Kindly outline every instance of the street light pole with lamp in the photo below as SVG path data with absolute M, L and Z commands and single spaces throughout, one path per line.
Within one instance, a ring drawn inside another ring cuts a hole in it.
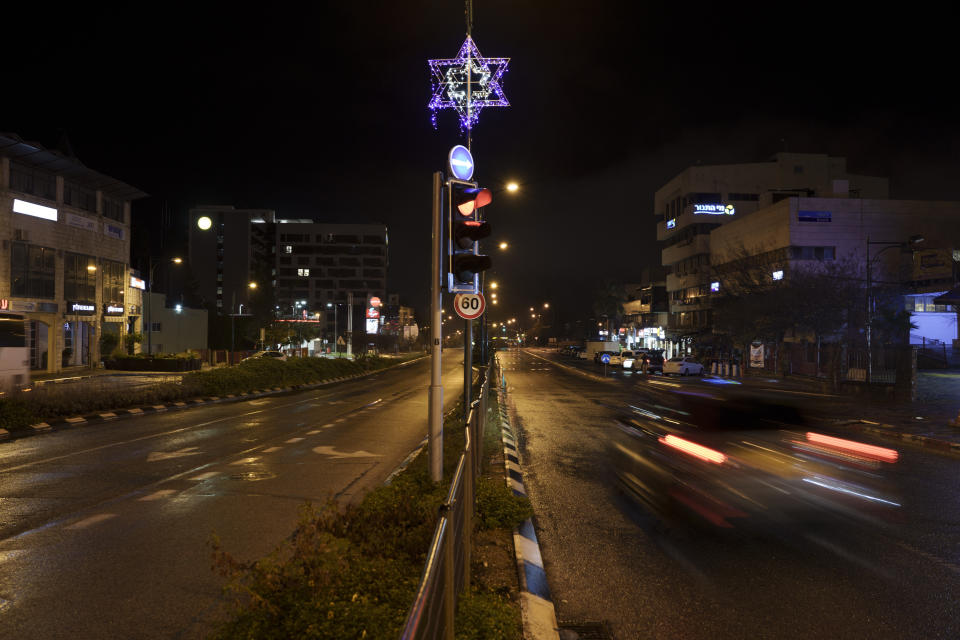
M 902 249 L 924 242 L 925 238 L 920 235 L 911 236 L 907 241 L 896 242 L 882 241 L 871 241 L 868 234 L 866 244 L 866 332 L 867 355 L 866 382 L 869 386 L 872 382 L 872 319 L 873 313 L 872 270 L 873 262 L 879 259 L 880 255 L 889 249 L 898 247 Z M 871 245 L 886 245 L 872 259 L 870 255 Z
M 153 331 L 152 320 L 152 291 L 155 268 L 159 265 L 154 263 L 152 255 L 148 255 L 147 308 L 147 322 L 148 354 L 152 356 L 152 335 Z M 171 263 L 180 265 L 183 261 L 181 257 L 175 257 L 170 260 Z

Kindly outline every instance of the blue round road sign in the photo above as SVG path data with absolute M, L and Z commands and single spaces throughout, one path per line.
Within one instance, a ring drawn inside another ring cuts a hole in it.
M 602 354 L 600 359 L 603 364 L 608 364 L 610 360 L 610 354 Z
M 467 148 L 462 145 L 456 145 L 449 151 L 448 162 L 452 175 L 459 180 L 469 181 L 472 177 L 474 172 L 474 161 L 471 152 Z

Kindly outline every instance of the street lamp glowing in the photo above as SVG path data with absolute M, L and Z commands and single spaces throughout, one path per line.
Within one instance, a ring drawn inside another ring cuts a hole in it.
M 550 305 L 548 302 L 543 304 L 544 308 L 547 309 L 551 306 Z
M 209 230 L 212 225 L 212 219 L 206 216 L 203 216 L 197 219 L 197 225 L 200 230 Z
M 507 192 L 508 191 L 514 193 L 518 191 L 519 189 L 519 185 L 515 182 L 511 182 L 506 185 Z
M 258 285 L 257 284 L 256 282 L 249 282 L 248 287 L 253 290 L 254 289 L 256 289 Z
M 498 287 L 498 283 L 496 282 L 491 282 L 490 286 L 492 290 L 493 289 L 497 289 Z
M 502 250 L 506 250 L 508 247 L 508 243 L 504 241 L 499 243 L 499 248 Z
M 180 264 L 183 262 L 182 258 L 178 257 L 176 257 L 172 259 L 172 262 L 176 264 Z

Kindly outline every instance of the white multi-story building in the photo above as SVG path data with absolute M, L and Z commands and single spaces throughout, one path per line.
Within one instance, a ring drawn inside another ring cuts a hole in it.
M 668 336 L 675 339 L 709 330 L 712 323 L 709 298 L 711 282 L 711 247 L 713 231 L 741 219 L 751 219 L 752 213 L 789 197 L 833 196 L 878 199 L 888 198 L 887 179 L 849 174 L 846 170 L 846 160 L 821 154 L 802 154 L 781 152 L 766 162 L 688 167 L 655 193 L 654 213 L 657 219 L 657 238 L 662 244 L 661 264 L 669 268 L 666 283 L 670 314 Z
M 129 185 L 86 167 L 76 158 L 25 140 L 12 133 L 0 133 L 0 309 L 24 315 L 27 320 L 31 369 L 53 373 L 69 366 L 94 366 L 101 360 L 99 339 L 110 332 L 122 340 L 123 335 L 136 329 L 137 315 L 125 301 L 130 284 L 130 202 L 148 195 Z

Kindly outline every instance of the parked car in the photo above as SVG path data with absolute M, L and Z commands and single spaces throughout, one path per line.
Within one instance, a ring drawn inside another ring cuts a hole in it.
M 646 359 L 646 371 L 651 374 L 656 373 L 663 373 L 663 367 L 665 359 L 662 352 L 649 352 L 644 354 L 643 355 L 642 360 Z M 642 369 L 642 363 L 634 366 L 638 369 Z
M 676 374 L 685 376 L 688 375 L 702 375 L 704 370 L 703 365 L 697 362 L 693 357 L 689 356 L 679 357 L 671 358 L 662 364 L 662 370 L 664 375 Z
M 241 361 L 246 361 L 261 358 L 268 358 L 283 361 L 287 361 L 287 355 L 282 352 L 271 350 L 266 350 L 262 351 L 259 351 L 244 359 Z
M 639 349 L 637 350 L 625 350 L 621 353 L 622 359 L 621 366 L 625 369 L 634 369 L 639 370 L 643 358 L 646 353 L 646 349 Z

